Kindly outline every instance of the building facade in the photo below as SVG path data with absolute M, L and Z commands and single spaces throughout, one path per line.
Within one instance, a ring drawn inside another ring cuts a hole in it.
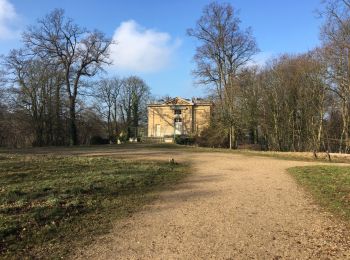
M 194 99 L 190 100 L 177 97 L 167 101 L 148 105 L 148 137 L 171 137 L 177 135 L 200 135 L 201 131 L 209 125 L 210 119 L 210 115 L 212 111 L 212 103 L 201 99 Z

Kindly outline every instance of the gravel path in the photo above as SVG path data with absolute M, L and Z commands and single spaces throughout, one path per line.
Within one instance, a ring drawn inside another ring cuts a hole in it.
M 75 258 L 89 259 L 350 259 L 350 234 L 345 225 L 318 207 L 285 171 L 288 167 L 311 164 L 304 162 L 297 162 L 268 158 L 219 153 L 195 153 L 175 152 L 172 156 L 161 152 L 156 157 L 174 157 L 177 161 L 190 160 L 193 165 L 193 174 L 172 190 L 162 193 L 159 199 L 131 217 L 117 223 L 111 233 L 98 239 L 96 243 L 77 252 Z M 153 153 L 139 153 L 139 158 L 148 159 L 155 158 Z

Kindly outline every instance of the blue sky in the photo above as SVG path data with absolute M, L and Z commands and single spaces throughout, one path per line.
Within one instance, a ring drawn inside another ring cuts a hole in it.
M 64 8 L 68 17 L 72 18 L 80 25 L 92 29 L 99 29 L 107 35 L 116 39 L 120 44 L 116 45 L 112 56 L 115 60 L 115 65 L 108 69 L 108 74 L 121 76 L 132 75 L 140 75 L 152 89 L 152 93 L 158 96 L 167 95 L 188 97 L 205 95 L 205 88 L 194 86 L 191 71 L 195 66 L 192 60 L 197 42 L 186 36 L 186 29 L 193 27 L 196 21 L 200 16 L 203 7 L 211 1 L 201 0 L 176 0 L 171 1 L 161 0 L 129 0 L 125 1 L 69 0 L 52 1 L 44 0 L 27 1 L 19 0 L 0 0 L 0 54 L 6 54 L 12 48 L 20 47 L 20 32 L 35 21 L 55 8 Z M 232 0 L 227 2 L 231 3 L 235 8 L 239 9 L 243 27 L 251 26 L 261 52 L 256 58 L 257 63 L 261 63 L 270 57 L 285 53 L 301 53 L 312 49 L 319 44 L 319 28 L 322 22 L 315 13 L 316 9 L 321 7 L 321 0 Z

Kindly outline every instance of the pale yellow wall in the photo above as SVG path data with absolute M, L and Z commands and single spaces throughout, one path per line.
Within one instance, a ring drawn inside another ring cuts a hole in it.
M 174 111 L 168 106 L 161 105 L 157 106 L 148 106 L 148 136 L 152 137 L 156 136 L 156 125 L 159 124 L 160 126 L 160 136 L 172 136 L 174 133 L 174 117 L 175 119 Z M 210 106 L 199 106 L 185 105 L 181 105 L 182 109 L 182 114 L 181 114 L 183 130 L 183 134 L 190 134 L 199 132 L 209 125 L 210 115 Z M 193 116 L 192 111 L 194 108 L 194 125 L 193 122 Z
M 148 107 L 148 136 L 156 136 L 156 125 L 159 124 L 160 126 L 160 132 L 161 136 L 168 135 L 172 135 L 174 131 L 173 128 L 173 111 L 168 107 L 158 106 L 160 107 Z
M 182 116 L 183 134 L 191 134 L 192 132 L 192 106 L 186 106 L 184 110 L 182 110 Z
M 194 112 L 195 118 L 195 127 L 194 132 L 198 134 L 202 131 L 207 127 L 208 127 L 210 122 L 211 106 L 207 105 L 206 106 L 202 105 L 198 105 L 200 106 L 195 106 L 195 114 Z

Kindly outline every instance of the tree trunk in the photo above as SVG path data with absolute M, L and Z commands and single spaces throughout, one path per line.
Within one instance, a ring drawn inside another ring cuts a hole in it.
M 229 149 L 233 149 L 237 148 L 236 141 L 235 132 L 235 128 L 234 126 L 230 126 L 229 131 Z
M 235 127 L 232 126 L 232 137 L 233 149 L 237 149 L 237 144 Z
M 111 106 L 108 106 L 107 119 L 108 136 L 108 137 L 110 145 L 111 144 L 113 143 L 113 129 L 111 117 Z
M 70 97 L 69 100 L 69 114 L 70 112 L 69 124 L 70 142 L 69 142 L 71 146 L 73 145 L 77 145 L 78 143 L 77 133 L 76 120 L 75 102 L 75 98 L 74 97 Z
M 65 143 L 62 133 L 63 133 L 62 126 L 61 117 L 60 90 L 60 85 L 58 84 L 56 85 L 55 96 L 55 113 L 54 132 L 54 141 L 55 145 L 61 145 Z

